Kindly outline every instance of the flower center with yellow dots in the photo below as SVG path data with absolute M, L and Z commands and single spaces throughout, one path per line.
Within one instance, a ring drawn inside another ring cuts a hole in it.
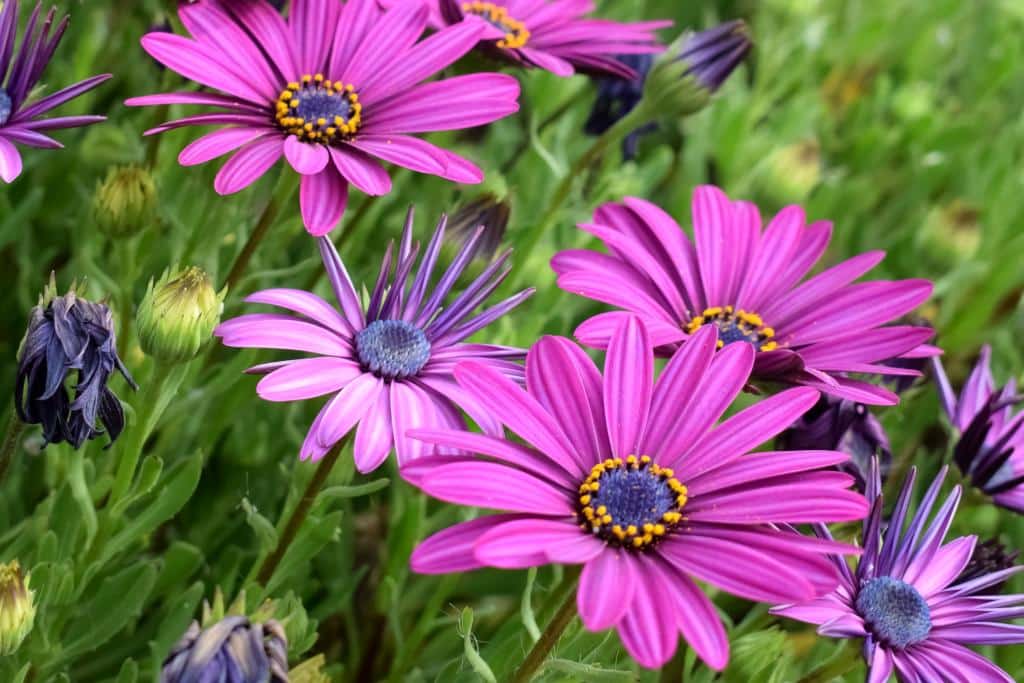
M 275 120 L 280 128 L 304 141 L 328 144 L 336 140 L 352 138 L 360 126 L 362 106 L 353 86 L 325 79 L 323 74 L 304 75 L 301 81 L 289 83 L 277 99 Z
M 773 328 L 766 326 L 759 315 L 729 306 L 706 308 L 702 314 L 691 319 L 685 329 L 688 334 L 692 334 L 705 324 L 713 324 L 717 329 L 718 336 L 717 347 L 722 348 L 726 345 L 738 342 L 746 342 L 752 344 L 757 351 L 773 351 L 780 345 L 774 340 L 775 332 Z
M 479 16 L 493 26 L 505 33 L 503 38 L 495 41 L 496 46 L 500 48 L 512 49 L 521 48 L 529 41 L 530 32 L 524 23 L 513 18 L 508 13 L 508 9 L 492 2 L 474 0 L 467 2 L 463 2 L 461 6 L 464 13 Z
M 637 457 L 632 455 L 624 459 L 616 458 L 606 459 L 593 467 L 589 475 L 579 487 L 578 514 L 581 528 L 613 545 L 633 550 L 642 550 L 656 543 L 679 524 L 683 518 L 681 511 L 687 502 L 687 488 L 676 479 L 672 470 L 653 463 L 648 456 Z

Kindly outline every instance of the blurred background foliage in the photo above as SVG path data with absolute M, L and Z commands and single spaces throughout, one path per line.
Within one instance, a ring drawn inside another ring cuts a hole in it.
M 934 279 L 937 294 L 920 313 L 935 325 L 954 384 L 963 379 L 982 343 L 992 343 L 997 380 L 1021 376 L 1024 226 L 1024 41 L 1024 6 L 1016 0 L 889 2 L 866 0 L 603 1 L 600 12 L 620 19 L 672 18 L 678 30 L 741 17 L 751 25 L 755 52 L 706 110 L 684 122 L 666 122 L 642 140 L 636 162 L 611 153 L 580 182 L 554 227 L 539 235 L 541 213 L 556 182 L 591 142 L 581 131 L 595 93 L 591 81 L 522 71 L 522 113 L 482 130 L 436 136 L 486 169 L 484 187 L 462 187 L 396 170 L 393 194 L 373 201 L 355 193 L 335 240 L 356 282 L 372 281 L 386 240 L 397 238 L 407 206 L 415 205 L 421 238 L 439 217 L 488 191 L 512 205 L 505 245 L 520 248 L 505 292 L 534 285 L 538 294 L 485 333 L 488 341 L 526 346 L 543 333 L 567 335 L 600 306 L 557 290 L 548 262 L 553 252 L 593 241 L 575 227 L 601 202 L 632 194 L 653 199 L 687 226 L 691 188 L 707 181 L 759 204 L 766 218 L 787 203 L 802 203 L 811 219 L 833 219 L 836 232 L 823 266 L 866 250 L 885 249 L 889 255 L 872 277 Z M 22 558 L 41 600 L 37 627 L 19 655 L 0 662 L 0 679 L 9 680 L 30 660 L 32 680 L 116 681 L 151 680 L 162 657 L 216 589 L 236 596 L 261 551 L 272 545 L 282 506 L 291 505 L 312 471 L 295 457 L 317 403 L 273 404 L 258 401 L 246 366 L 273 359 L 270 353 L 211 347 L 192 364 L 146 448 L 149 477 L 134 490 L 129 525 L 97 558 L 88 519 L 106 496 L 117 451 L 98 440 L 86 448 L 87 497 L 70 490 L 67 473 L 74 456 L 64 446 L 39 450 L 39 436 L 29 429 L 23 453 L 0 488 L 0 559 Z M 152 367 L 134 340 L 130 320 L 149 280 L 173 264 L 201 266 L 220 283 L 274 188 L 274 173 L 238 195 L 222 199 L 211 188 L 218 163 L 183 170 L 175 156 L 196 133 L 178 130 L 155 140 L 140 136 L 167 112 L 123 108 L 125 97 L 180 87 L 179 78 L 158 68 L 137 45 L 140 34 L 165 20 L 162 2 L 93 0 L 67 3 L 72 25 L 44 79 L 47 91 L 98 72 L 113 72 L 111 82 L 64 107 L 63 114 L 106 113 L 108 123 L 59 135 L 67 150 L 26 152 L 23 177 L 0 191 L 1 354 L 7 360 L 0 387 L 10 397 L 17 350 L 30 308 L 53 270 L 62 289 L 83 278 L 93 299 L 108 298 L 119 319 L 119 346 L 136 379 L 145 386 Z M 247 592 L 250 608 L 271 597 L 287 622 L 293 664 L 314 653 L 325 654 L 330 680 L 471 681 L 505 676 L 530 646 L 530 625 L 551 616 L 561 570 L 477 572 L 453 577 L 413 577 L 406 562 L 415 542 L 464 513 L 423 499 L 387 468 L 361 478 L 343 457 L 300 538 L 266 590 Z M 715 599 L 732 626 L 733 661 L 721 681 L 825 681 L 841 643 L 816 637 L 806 625 L 774 622 L 763 609 L 723 595 Z M 298 218 L 296 202 L 275 223 L 238 287 L 227 294 L 225 318 L 250 309 L 240 298 L 263 286 L 313 286 L 329 297 L 318 257 Z M 91 209 L 94 190 L 112 164 L 152 163 L 159 194 L 159 218 L 134 237 L 114 240 L 98 232 Z M 898 462 L 935 473 L 948 446 L 933 390 L 927 384 L 906 394 L 901 407 L 880 411 Z M 590 634 L 574 624 L 542 675 L 547 681 L 656 681 L 659 674 L 635 670 L 611 632 Z M 1024 521 L 968 495 L 953 530 L 1024 546 Z M 984 652 L 1012 674 L 1024 678 L 1024 647 Z M 137 411 L 139 398 L 116 379 L 114 389 Z M 699 667 L 686 680 L 712 680 L 709 670 Z

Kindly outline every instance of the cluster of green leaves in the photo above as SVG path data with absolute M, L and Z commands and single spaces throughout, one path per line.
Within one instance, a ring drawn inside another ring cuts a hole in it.
M 179 110 L 126 110 L 124 97 L 180 87 L 180 78 L 157 68 L 138 47 L 138 37 L 161 20 L 163 2 L 74 2 L 72 26 L 45 78 L 48 91 L 101 71 L 116 74 L 106 86 L 66 106 L 63 113 L 103 112 L 111 117 L 106 124 L 61 134 L 66 151 L 26 151 L 24 176 L 0 193 L 1 354 L 9 360 L 0 388 L 12 392 L 14 359 L 28 312 L 52 269 L 63 287 L 85 277 L 92 298 L 108 298 L 117 315 L 120 352 L 144 390 L 133 396 L 118 378 L 113 385 L 129 406 L 130 429 L 112 449 L 97 441 L 77 453 L 54 445 L 40 451 L 38 434 L 27 431 L 20 455 L 0 487 L 0 560 L 18 557 L 31 572 L 40 615 L 32 635 L 16 656 L 0 659 L 0 680 L 151 681 L 168 650 L 217 589 L 232 597 L 245 588 L 250 610 L 273 598 L 287 627 L 293 663 L 315 652 L 325 655 L 331 680 L 446 681 L 500 680 L 512 671 L 555 610 L 565 586 L 560 567 L 427 578 L 409 573 L 407 556 L 424 535 L 464 518 L 468 512 L 427 500 L 390 471 L 360 478 L 343 456 L 284 561 L 264 588 L 251 581 L 313 471 L 295 456 L 318 405 L 261 403 L 244 367 L 271 359 L 270 354 L 210 347 L 153 397 L 153 367 L 135 342 L 131 319 L 148 281 L 170 264 L 199 265 L 221 282 L 275 187 L 273 174 L 237 196 L 221 198 L 211 188 L 216 166 L 182 169 L 174 157 L 196 133 L 178 130 L 152 142 L 140 132 Z M 506 197 L 513 207 L 506 243 L 520 248 L 505 293 L 535 285 L 538 294 L 483 334 L 491 342 L 527 346 L 542 333 L 566 335 L 601 306 L 557 290 L 547 261 L 556 250 L 591 245 L 591 238 L 574 227 L 600 203 L 631 194 L 653 199 L 686 225 L 692 187 L 709 181 L 760 204 L 764 217 L 789 202 L 802 202 L 811 218 L 835 220 L 835 236 L 823 266 L 872 248 L 889 251 L 876 277 L 929 277 L 938 284 L 934 301 L 923 313 L 935 323 L 954 382 L 963 377 L 980 344 L 993 343 L 998 378 L 1019 375 L 1023 367 L 1020 258 L 1024 206 L 1019 161 L 1024 155 L 1023 11 L 1015 0 L 984 3 L 838 0 L 605 1 L 599 11 L 619 19 L 673 18 L 678 30 L 741 16 L 750 23 L 756 44 L 750 63 L 735 75 L 708 109 L 684 122 L 663 121 L 631 164 L 611 153 L 579 180 L 554 226 L 541 233 L 543 209 L 555 185 L 592 142 L 580 132 L 595 90 L 587 78 L 559 79 L 543 72 L 522 72 L 522 113 L 480 131 L 439 135 L 435 139 L 478 161 L 488 174 L 484 188 L 461 187 L 396 169 L 393 194 L 373 201 L 355 194 L 336 241 L 352 275 L 362 283 L 374 278 L 385 241 L 397 237 L 406 207 L 415 204 L 421 238 L 439 217 L 485 190 Z M 760 607 L 718 594 L 715 600 L 730 627 L 733 657 L 722 681 L 808 681 L 863 677 L 837 641 L 821 639 L 806 625 L 776 622 Z M 318 256 L 297 217 L 297 204 L 285 207 L 239 285 L 227 296 L 225 317 L 244 312 L 243 294 L 267 286 L 313 287 L 329 299 Z M 111 164 L 152 162 L 160 197 L 160 220 L 132 239 L 112 240 L 98 232 L 89 212 L 95 186 Z M 543 681 L 650 681 L 658 675 L 637 670 L 611 632 L 590 633 L 573 623 L 541 673 Z M 931 476 L 948 448 L 933 391 L 926 385 L 907 394 L 901 407 L 881 411 L 900 470 L 914 464 Z M 1024 521 L 972 495 L 963 504 L 953 532 L 996 536 L 1013 547 L 1024 547 Z M 120 456 L 132 444 L 144 453 L 133 487 L 118 506 L 105 505 Z M 985 648 L 985 653 L 1013 675 L 1024 678 L 1024 650 Z M 168 403 L 151 433 L 131 435 L 157 399 Z M 677 665 L 698 682 L 713 676 L 688 653 Z

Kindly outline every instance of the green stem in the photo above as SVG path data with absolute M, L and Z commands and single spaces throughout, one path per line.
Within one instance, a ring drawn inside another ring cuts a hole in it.
M 16 412 L 12 410 L 10 416 L 0 449 L 0 482 L 2 482 L 7 470 L 15 455 L 20 438 L 25 428 L 24 424 L 18 417 Z
M 107 504 L 108 510 L 114 510 L 117 503 L 123 499 L 130 489 L 146 442 L 176 391 L 187 369 L 187 364 L 171 365 L 157 362 L 151 376 L 139 394 L 136 403 L 136 420 L 130 431 L 126 434 L 114 481 Z
M 638 106 L 599 136 L 591 145 L 576 161 L 565 175 L 553 194 L 539 223 L 540 227 L 529 232 L 526 242 L 518 247 L 521 253 L 531 254 L 542 234 L 547 233 L 554 225 L 571 193 L 575 182 L 584 175 L 584 171 L 603 156 L 607 150 L 620 142 L 627 135 L 650 117 L 644 108 Z
M 567 573 L 552 598 L 561 597 L 561 603 L 557 611 L 523 661 L 509 679 L 509 683 L 529 683 L 541 668 L 550 653 L 559 640 L 566 628 L 576 615 L 576 587 L 578 576 L 577 572 Z
M 85 476 L 84 463 L 85 458 L 84 449 L 72 449 L 68 462 L 67 478 L 73 497 L 81 510 L 82 520 L 86 529 L 86 546 L 88 547 L 96 536 L 98 528 L 97 516 L 91 493 Z
M 459 578 L 459 574 L 447 574 L 442 577 L 437 587 L 421 611 L 420 617 L 407 640 L 400 648 L 391 667 L 387 683 L 399 683 L 410 658 L 416 655 L 418 648 L 433 626 L 443 603 L 449 596 L 457 584 Z
M 577 100 L 576 94 L 565 99 L 551 114 L 550 114 L 541 121 L 532 135 L 527 129 L 523 138 L 512 153 L 500 168 L 500 173 L 504 175 L 508 173 L 515 165 L 530 146 L 532 138 L 540 135 L 552 124 L 561 118 L 572 106 Z M 586 92 L 588 89 L 581 89 L 580 92 Z
M 247 267 L 260 243 L 264 240 L 279 213 L 282 206 L 289 200 L 295 189 L 295 175 L 285 168 L 281 173 L 276 189 L 262 212 L 241 251 L 236 257 L 225 281 L 229 291 L 235 288 L 244 274 Z
M 255 580 L 261 585 L 266 586 L 283 558 L 288 548 L 296 537 L 307 517 L 320 491 L 337 461 L 352 432 L 347 436 L 334 445 L 320 462 L 297 504 L 289 517 L 279 541 L 274 549 L 264 560 L 260 566 Z
M 344 246 L 352 237 L 375 203 L 378 197 L 374 196 L 366 196 L 347 224 L 343 224 L 339 237 L 335 243 L 335 247 L 340 253 Z M 312 291 L 317 285 L 326 272 L 325 268 L 316 268 L 303 288 L 307 291 Z

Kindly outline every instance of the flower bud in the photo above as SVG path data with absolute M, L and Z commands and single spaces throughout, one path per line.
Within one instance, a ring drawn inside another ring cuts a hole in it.
M 220 319 L 226 288 L 218 293 L 208 275 L 198 267 L 189 267 L 178 272 L 165 271 L 156 284 L 151 280 L 137 313 L 137 329 L 140 345 L 145 353 L 162 362 L 171 363 L 187 362 L 196 356 L 203 345 L 211 336 Z
M 768 158 L 759 183 L 763 191 L 779 204 L 794 204 L 803 202 L 820 181 L 821 171 L 820 149 L 816 140 L 807 140 L 776 149 Z
M 954 584 L 963 584 L 984 576 L 1003 571 L 1014 566 L 1020 554 L 1020 550 L 1010 550 L 996 539 L 992 538 L 982 542 L 977 542 L 968 563 L 957 577 Z M 999 592 L 1005 583 L 1005 581 L 998 584 L 984 587 L 983 592 L 988 595 Z
M 646 81 L 643 106 L 657 115 L 686 115 L 698 111 L 706 106 L 712 96 L 748 54 L 752 46 L 747 26 L 743 21 L 735 20 L 702 32 L 682 34 L 656 61 Z
M 113 238 L 129 237 L 139 232 L 155 220 L 157 205 L 156 187 L 152 175 L 146 168 L 136 165 L 112 167 L 103 182 L 98 185 L 93 202 L 93 213 L 98 226 L 103 233 Z
M 34 592 L 29 589 L 29 576 L 23 576 L 18 561 L 14 560 L 6 564 L 0 564 L 0 657 L 14 653 L 32 630 L 36 611 L 34 603 Z
M 287 640 L 282 626 L 274 620 L 256 624 L 243 615 L 227 616 L 204 629 L 195 620 L 162 664 L 160 683 L 185 683 L 191 681 L 239 681 L 267 683 L 288 683 Z
M 473 250 L 473 257 L 489 261 L 493 258 L 503 240 L 512 208 L 508 202 L 491 193 L 486 193 L 461 206 L 450 218 L 447 233 L 451 240 L 460 244 L 464 244 L 474 237 L 479 228 L 483 228 Z

